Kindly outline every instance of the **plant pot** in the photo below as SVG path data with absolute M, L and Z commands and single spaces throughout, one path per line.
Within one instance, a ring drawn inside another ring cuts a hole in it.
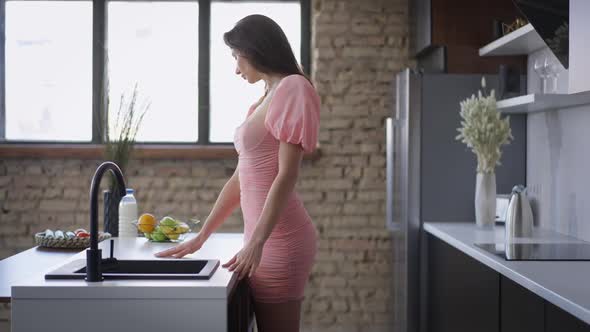
M 489 228 L 493 227 L 495 223 L 496 207 L 496 182 L 495 173 L 478 172 L 476 176 L 475 201 L 475 207 L 476 225 L 483 228 Z

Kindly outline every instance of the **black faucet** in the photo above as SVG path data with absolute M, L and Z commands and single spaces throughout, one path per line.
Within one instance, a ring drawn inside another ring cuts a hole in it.
M 116 179 L 118 189 L 121 193 L 121 197 L 125 196 L 126 192 L 126 184 L 121 170 L 115 163 L 108 161 L 102 163 L 97 169 L 92 179 L 90 191 L 90 247 L 87 251 L 86 276 L 86 281 L 93 282 L 101 281 L 103 280 L 101 268 L 102 259 L 102 255 L 101 251 L 98 247 L 98 194 L 100 182 L 104 173 L 108 170 L 110 170 Z M 112 246 L 111 248 L 111 257 L 112 255 Z

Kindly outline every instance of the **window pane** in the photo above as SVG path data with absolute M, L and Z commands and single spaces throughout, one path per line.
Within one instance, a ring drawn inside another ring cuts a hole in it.
M 90 141 L 92 136 L 92 3 L 88 1 L 7 1 L 6 6 L 6 57 L 5 61 L 6 79 L 6 139 L 11 140 L 49 140 L 72 141 Z
M 270 17 L 280 25 L 289 40 L 298 62 L 300 62 L 301 38 L 300 3 L 294 3 L 253 2 L 241 3 L 213 2 L 211 8 L 211 42 L 210 101 L 211 107 L 210 120 L 211 124 L 210 137 L 211 142 L 232 142 L 235 128 L 245 119 L 248 108 L 264 94 L 264 83 L 260 82 L 250 85 L 239 76 L 235 74 L 235 61 L 231 55 L 231 50 L 225 45 L 222 34 L 229 30 L 242 18 L 251 14 L 260 14 Z
M 149 101 L 151 105 L 144 117 L 137 135 L 137 141 L 164 142 L 196 142 L 198 137 L 198 3 L 186 2 L 111 2 L 108 6 L 108 22 L 110 106 L 109 112 L 110 128 L 113 129 L 122 94 L 128 98 L 137 82 L 139 92 L 138 103 Z

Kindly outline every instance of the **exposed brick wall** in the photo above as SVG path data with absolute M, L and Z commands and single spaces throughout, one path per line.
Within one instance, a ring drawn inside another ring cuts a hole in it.
M 312 21 L 313 55 L 313 78 L 322 100 L 320 140 L 322 155 L 318 160 L 304 162 L 298 189 L 312 217 L 320 236 L 319 251 L 303 305 L 303 322 L 307 330 L 361 331 L 385 329 L 390 326 L 392 306 L 391 289 L 391 237 L 384 224 L 385 206 L 385 143 L 384 118 L 389 115 L 393 99 L 391 82 L 395 72 L 408 65 L 408 26 L 407 0 L 314 0 Z M 68 160 L 8 159 L 0 162 L 0 259 L 34 246 L 32 235 L 47 228 L 71 228 L 87 227 L 89 211 L 88 194 L 91 176 L 100 161 Z M 170 214 L 183 218 L 196 217 L 205 218 L 224 183 L 234 170 L 236 160 L 213 161 L 134 161 L 126 175 L 132 188 L 136 188 L 140 212 L 152 212 L 159 216 Z M 238 209 L 222 227 L 221 231 L 242 231 L 241 213 Z M 0 308 L 0 320 L 8 317 L 7 310 Z
M 55 229 L 88 228 L 89 220 L 89 194 L 90 180 L 101 160 L 61 160 L 9 159 L 0 163 L 0 206 L 0 257 L 3 258 L 31 247 L 34 243 L 31 235 L 47 228 Z M 221 161 L 134 161 L 126 175 L 129 187 L 135 188 L 140 212 L 149 212 L 161 216 L 170 214 L 185 219 L 196 217 L 204 219 L 215 200 L 220 189 L 235 168 L 235 159 Z M 228 219 L 223 228 L 224 231 L 241 231 L 240 210 Z M 106 180 L 102 181 L 102 189 L 106 189 L 109 180 L 105 175 Z M 102 222 L 102 208 L 99 208 L 99 215 Z
M 394 101 L 392 81 L 395 73 L 408 65 L 408 12 L 406 0 L 383 1 L 377 0 L 355 1 L 315 0 L 314 5 L 314 18 L 313 77 L 322 99 L 322 125 L 320 140 L 323 156 L 311 167 L 324 171 L 321 178 L 305 176 L 301 184 L 305 190 L 322 191 L 324 197 L 310 208 L 321 237 L 319 256 L 307 293 L 310 300 L 305 302 L 304 323 L 313 326 L 334 326 L 331 330 L 349 331 L 390 330 L 392 313 L 391 287 L 393 283 L 391 272 L 392 251 L 390 234 L 385 227 L 385 140 L 384 119 L 388 116 Z

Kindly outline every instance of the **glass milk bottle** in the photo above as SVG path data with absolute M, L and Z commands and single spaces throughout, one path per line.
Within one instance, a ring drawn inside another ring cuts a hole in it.
M 126 194 L 121 200 L 119 206 L 119 214 L 118 227 L 119 237 L 137 237 L 137 228 L 133 223 L 137 221 L 138 217 L 138 209 L 136 200 L 134 196 L 134 190 L 129 188 L 126 189 Z

